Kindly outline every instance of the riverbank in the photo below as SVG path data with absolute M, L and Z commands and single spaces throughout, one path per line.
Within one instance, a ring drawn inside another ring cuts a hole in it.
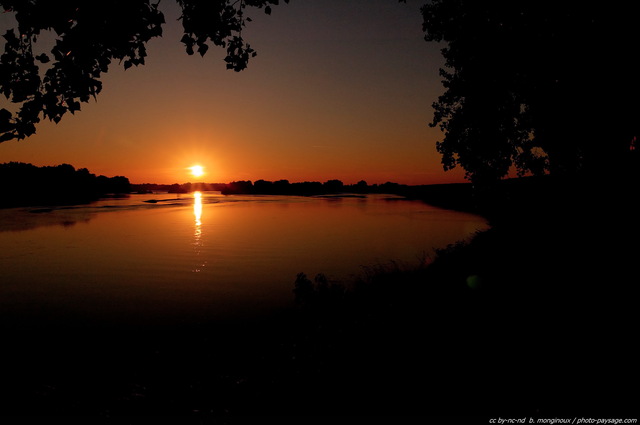
M 429 266 L 415 270 L 400 270 L 393 265 L 376 267 L 353 292 L 343 296 L 338 286 L 334 291 L 324 289 L 321 280 L 310 295 L 311 336 L 326 351 L 316 350 L 315 362 L 333 365 L 321 376 L 345 386 L 340 377 L 352 377 L 345 392 L 365 394 L 370 406 L 393 406 L 389 411 L 422 412 L 433 415 L 478 415 L 487 417 L 572 417 L 576 416 L 613 417 L 638 415 L 631 386 L 638 379 L 633 335 L 637 334 L 635 288 L 633 284 L 638 248 L 634 242 L 640 233 L 634 212 L 631 184 L 576 186 L 575 182 L 547 180 L 539 185 L 530 180 L 520 189 L 515 181 L 495 190 L 493 201 L 482 205 L 494 228 L 477 235 L 470 243 L 453 245 L 441 251 Z M 334 352 L 333 362 L 327 361 L 327 352 Z M 344 353 L 351 353 L 351 362 L 344 359 Z M 310 287 L 308 279 L 302 286 Z
M 14 162 L 0 164 L 0 208 L 7 208 L 33 206 L 56 206 L 86 204 L 99 199 L 107 194 L 127 193 L 131 192 L 129 180 L 123 176 L 108 177 L 101 175 L 97 176 L 89 172 L 86 168 L 76 169 L 72 165 L 66 164 L 39 167 L 31 164 Z
M 638 225 L 633 214 L 632 201 L 609 189 L 595 188 L 587 196 L 554 183 L 552 191 L 538 190 L 539 198 L 520 190 L 507 197 L 497 196 L 490 212 L 493 228 L 465 245 L 459 244 L 440 251 L 427 267 L 405 271 L 392 263 L 369 267 L 352 288 L 320 278 L 292 276 L 291 295 L 298 301 L 295 309 L 229 323 L 203 322 L 196 326 L 152 327 L 130 322 L 126 327 L 109 327 L 60 317 L 28 325 L 1 321 L 6 347 L 2 354 L 3 364 L 12 365 L 0 385 L 4 415 L 89 416 L 112 421 L 174 416 L 202 423 L 230 422 L 246 416 L 277 417 L 348 415 L 373 417 L 407 415 L 420 416 L 544 417 L 569 416 L 616 417 L 632 414 L 636 404 L 630 389 L 637 380 L 633 342 L 637 331 L 632 313 L 637 304 L 630 284 L 638 248 L 624 241 L 636 240 Z

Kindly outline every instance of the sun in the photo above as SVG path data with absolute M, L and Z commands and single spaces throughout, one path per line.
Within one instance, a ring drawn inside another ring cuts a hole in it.
M 200 177 L 204 175 L 204 169 L 202 166 L 198 165 L 193 165 L 195 166 L 190 167 L 191 173 L 194 177 Z

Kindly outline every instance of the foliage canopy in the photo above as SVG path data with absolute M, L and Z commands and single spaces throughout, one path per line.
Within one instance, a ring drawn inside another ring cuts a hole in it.
M 149 0 L 112 0 L 108 2 L 96 3 L 79 0 L 0 0 L 0 7 L 7 13 L 13 13 L 18 26 L 2 35 L 5 41 L 4 51 L 0 58 L 0 92 L 12 103 L 17 104 L 17 113 L 4 108 L 0 109 L 0 142 L 13 139 L 22 139 L 35 133 L 35 126 L 43 117 L 58 123 L 66 112 L 73 113 L 80 109 L 80 104 L 99 94 L 102 88 L 101 77 L 115 61 L 126 68 L 144 64 L 147 53 L 145 45 L 152 38 L 161 36 L 165 19 L 158 7 L 159 2 L 153 3 Z M 181 18 L 184 34 L 181 40 L 188 54 L 205 54 L 211 45 L 226 48 L 226 68 L 241 71 L 256 53 L 242 37 L 242 30 L 251 19 L 244 14 L 247 8 L 258 8 L 270 15 L 272 5 L 277 5 L 280 0 L 176 0 L 182 10 Z M 55 43 L 49 53 L 36 54 L 34 48 L 41 34 L 51 31 L 55 34 Z
M 473 0 L 433 0 L 421 7 L 427 41 L 442 42 L 446 69 L 441 70 L 445 92 L 434 104 L 435 111 L 432 126 L 439 126 L 445 135 L 437 145 L 445 171 L 460 165 L 472 181 L 491 181 L 506 176 L 514 166 L 520 174 L 573 173 L 583 170 L 598 171 L 619 166 L 638 130 L 638 86 L 634 56 L 637 49 L 636 23 L 630 4 L 607 7 L 601 4 L 523 0 L 511 2 L 481 2 Z

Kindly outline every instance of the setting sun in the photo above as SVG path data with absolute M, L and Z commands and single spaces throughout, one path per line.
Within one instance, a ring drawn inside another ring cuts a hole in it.
M 191 174 L 195 177 L 200 177 L 204 175 L 204 169 L 203 167 L 199 165 L 196 165 L 189 168 L 191 170 Z

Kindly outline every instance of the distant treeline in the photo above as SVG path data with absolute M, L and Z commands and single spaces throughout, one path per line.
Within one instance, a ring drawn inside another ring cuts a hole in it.
M 323 183 L 315 181 L 309 182 L 299 182 L 291 183 L 287 180 L 270 181 L 262 180 L 258 180 L 252 183 L 251 181 L 235 181 L 228 184 L 220 191 L 224 194 L 260 194 L 283 195 L 298 195 L 303 196 L 346 193 L 395 193 L 401 185 L 389 182 L 379 185 L 369 185 L 363 180 L 355 184 L 348 185 L 337 179 L 333 179 Z
M 149 183 L 132 185 L 132 192 L 144 193 L 158 191 L 166 191 L 172 193 L 187 193 L 195 191 L 218 191 L 226 195 L 239 194 L 272 195 L 309 196 L 343 194 L 393 194 L 403 196 L 407 198 L 423 200 L 431 204 L 447 208 L 471 211 L 475 210 L 475 202 L 473 198 L 473 190 L 470 183 L 439 184 L 429 185 L 407 185 L 390 182 L 369 185 L 366 181 L 362 180 L 355 184 L 345 184 L 341 181 L 333 179 L 323 183 L 315 181 L 291 183 L 287 180 L 269 181 L 264 180 L 250 181 L 235 181 L 228 183 L 215 183 L 153 184 Z
M 132 193 L 168 192 L 171 193 L 187 193 L 195 191 L 221 191 L 227 185 L 223 183 L 187 183 L 179 184 L 177 183 L 169 184 L 143 183 L 141 184 L 132 184 L 131 189 Z
M 130 193 L 131 187 L 129 180 L 125 177 L 119 176 L 114 177 L 98 176 L 89 172 L 86 168 L 75 169 L 72 165 L 66 164 L 39 167 L 31 164 L 18 162 L 0 163 L 0 207 L 28 206 L 39 205 L 59 205 L 89 202 L 107 194 Z
M 329 180 L 323 183 L 315 182 L 290 183 L 286 180 L 272 181 L 259 180 L 254 182 L 248 181 L 236 181 L 221 186 L 220 191 L 224 194 L 263 194 L 309 196 L 340 194 L 386 194 L 399 195 L 411 199 L 420 199 L 432 204 L 447 208 L 473 210 L 472 189 L 471 183 L 424 185 L 407 185 L 391 182 L 369 185 L 366 181 L 362 180 L 355 184 L 345 184 L 339 180 Z
M 390 182 L 379 185 L 378 184 L 368 185 L 366 181 L 361 181 L 356 184 L 345 184 L 341 181 L 336 179 L 323 182 L 299 182 L 291 183 L 287 180 L 269 181 L 264 180 L 250 181 L 235 181 L 228 183 L 190 183 L 165 185 L 144 183 L 131 185 L 134 192 L 165 191 L 173 193 L 186 193 L 198 190 L 208 190 L 219 191 L 224 195 L 235 194 L 284 195 L 308 196 L 317 195 L 347 193 L 387 193 L 391 194 L 398 193 L 408 186 Z

